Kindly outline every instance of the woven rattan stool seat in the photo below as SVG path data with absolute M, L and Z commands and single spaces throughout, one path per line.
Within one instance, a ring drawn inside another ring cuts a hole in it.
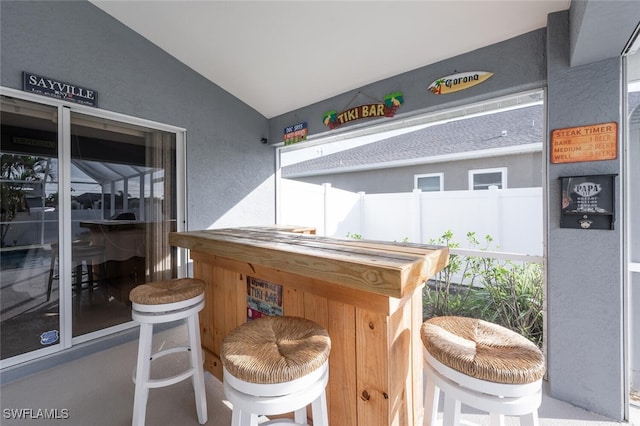
M 183 278 L 179 279 L 163 280 L 137 286 L 130 292 L 129 297 L 131 302 L 143 305 L 155 305 L 166 304 L 184 301 L 195 297 L 203 293 L 205 288 L 205 283 L 201 280 L 190 278 Z
M 443 364 L 466 375 L 479 379 L 503 384 L 523 384 L 532 383 L 542 378 L 545 370 L 543 355 L 536 345 L 517 333 L 500 326 L 479 319 L 445 316 L 432 318 L 424 323 L 421 328 L 421 339 L 428 352 L 437 360 Z
M 263 317 L 239 326 L 226 336 L 221 347 L 221 359 L 224 366 L 232 375 L 246 382 L 266 384 L 288 382 L 302 377 L 318 369 L 328 360 L 331 344 L 327 331 L 314 322 L 303 318 L 286 316 L 276 316 L 274 317 Z

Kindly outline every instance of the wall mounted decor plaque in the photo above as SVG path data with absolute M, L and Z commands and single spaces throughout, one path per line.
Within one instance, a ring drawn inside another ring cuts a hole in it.
M 614 229 L 614 220 L 615 180 L 616 174 L 602 175 L 570 176 L 561 177 L 561 211 L 560 228 L 593 229 Z
M 612 160 L 617 158 L 618 152 L 618 148 L 617 123 L 613 122 L 599 124 L 554 130 L 551 134 L 551 163 L 570 163 L 591 161 Z

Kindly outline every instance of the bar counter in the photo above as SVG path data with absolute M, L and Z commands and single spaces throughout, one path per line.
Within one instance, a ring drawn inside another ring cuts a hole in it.
M 315 321 L 327 329 L 332 341 L 327 399 L 330 424 L 367 426 L 408 425 L 422 424 L 423 411 L 422 390 L 422 345 L 419 334 L 422 318 L 422 290 L 424 282 L 446 266 L 448 259 L 447 247 L 362 240 L 328 238 L 314 235 L 310 228 L 277 226 L 273 227 L 250 227 L 169 233 L 170 245 L 189 249 L 193 263 L 193 276 L 206 282 L 205 307 L 201 314 L 201 331 L 206 369 L 222 381 L 222 366 L 219 356 L 221 343 L 226 334 L 249 318 L 267 314 L 300 316 Z

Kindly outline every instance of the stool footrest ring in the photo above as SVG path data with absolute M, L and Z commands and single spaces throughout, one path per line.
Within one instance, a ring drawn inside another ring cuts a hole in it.
M 156 388 L 173 385 L 174 384 L 182 381 L 194 375 L 198 371 L 194 368 L 190 368 L 186 370 L 170 377 L 159 379 L 149 379 L 146 384 L 146 388 Z M 150 361 L 153 361 L 167 355 L 180 352 L 190 352 L 191 348 L 188 346 L 183 346 L 181 347 L 176 347 L 157 352 L 150 357 Z M 136 368 L 134 368 L 132 378 L 134 385 L 136 382 Z

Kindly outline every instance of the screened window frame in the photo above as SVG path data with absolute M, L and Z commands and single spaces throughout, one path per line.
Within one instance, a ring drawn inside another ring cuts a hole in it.
M 486 174 L 501 173 L 501 183 L 499 189 L 507 189 L 507 167 L 500 167 L 498 168 L 476 169 L 468 171 L 468 190 L 488 190 L 491 185 L 486 185 L 486 187 L 476 187 L 475 182 L 475 176 Z
M 414 188 L 412 189 L 421 189 L 421 191 L 426 192 L 439 192 L 444 191 L 444 173 L 440 172 L 441 173 L 434 173 L 418 174 L 414 175 Z M 438 177 L 439 179 L 439 188 L 438 190 L 430 191 L 426 191 L 423 189 L 419 187 L 418 182 L 420 178 L 430 178 L 432 177 Z

